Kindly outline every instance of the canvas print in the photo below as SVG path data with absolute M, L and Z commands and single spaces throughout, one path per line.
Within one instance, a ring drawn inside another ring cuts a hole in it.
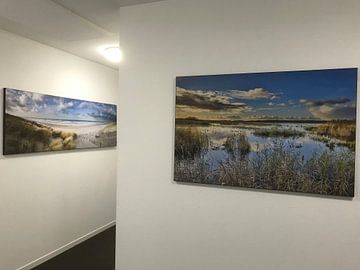
M 355 157 L 357 69 L 341 69 L 221 75 L 176 77 L 176 100 L 174 180 L 180 182 L 231 186 L 260 189 L 310 193 L 337 196 L 354 197 Z
M 7 88 L 4 91 L 4 118 L 3 155 L 66 150 L 94 148 L 111 147 L 116 146 L 117 122 L 117 110 L 116 105 L 72 99 Z

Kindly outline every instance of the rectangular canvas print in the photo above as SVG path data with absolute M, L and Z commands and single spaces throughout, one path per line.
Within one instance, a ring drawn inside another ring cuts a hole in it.
M 354 196 L 356 122 L 357 68 L 340 69 L 259 73 L 176 77 L 176 102 L 174 180 L 180 182 L 232 186 L 238 187 L 350 197 Z
M 6 88 L 4 91 L 4 100 L 3 155 L 27 153 L 81 149 L 112 147 L 116 146 L 117 140 L 117 109 L 116 105 L 60 97 L 13 89 Z

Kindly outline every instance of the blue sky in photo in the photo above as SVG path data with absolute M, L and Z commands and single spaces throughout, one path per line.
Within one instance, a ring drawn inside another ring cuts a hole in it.
M 116 105 L 93 102 L 73 99 L 41 94 L 25 91 L 13 89 L 5 89 L 5 109 L 7 113 L 21 117 L 30 118 L 38 118 L 53 119 L 70 120 L 112 122 L 116 120 Z
M 349 69 L 336 69 L 305 71 L 295 71 L 220 75 L 177 77 L 176 81 L 177 91 L 177 117 L 194 117 L 208 119 L 245 119 L 254 118 L 258 119 L 275 118 L 285 119 L 290 118 L 310 118 L 326 120 L 339 119 L 355 119 L 357 78 L 357 68 Z

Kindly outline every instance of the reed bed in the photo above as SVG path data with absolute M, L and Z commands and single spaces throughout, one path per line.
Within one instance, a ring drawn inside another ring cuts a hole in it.
M 318 194 L 340 196 L 353 196 L 354 192 L 354 181 L 355 173 L 354 169 L 355 161 L 355 155 L 349 151 L 336 152 L 332 151 L 325 151 L 321 153 L 315 153 L 309 160 L 305 161 L 303 156 L 293 147 L 277 141 L 276 143 L 259 152 L 258 151 L 252 159 L 246 158 L 235 160 L 227 160 L 222 162 L 219 173 L 219 180 L 218 184 L 236 186 L 296 192 L 316 193 Z
M 245 134 L 241 133 L 235 133 L 229 136 L 226 140 L 224 146 L 227 151 L 234 157 L 241 156 L 248 154 L 251 150 L 251 146 L 246 137 Z
M 188 127 L 186 128 L 176 128 L 175 137 L 175 156 L 180 159 L 193 159 L 202 155 L 207 152 L 209 147 L 210 141 L 206 133 L 200 131 L 194 127 Z
M 262 137 L 273 137 L 290 138 L 290 137 L 294 138 L 298 137 L 302 137 L 306 134 L 303 132 L 292 129 L 278 128 L 270 128 L 268 129 L 261 129 L 255 130 L 254 135 Z
M 337 196 L 353 196 L 354 192 L 355 162 L 355 156 L 353 151 L 346 149 L 339 151 L 326 150 L 321 152 L 314 152 L 310 158 L 305 159 L 296 146 L 291 144 L 280 138 L 274 138 L 273 142 L 262 149 L 250 154 L 251 148 L 246 136 L 240 133 L 230 135 L 226 140 L 224 148 L 229 154 L 229 158 L 222 160 L 216 170 L 212 169 L 203 156 L 209 148 L 210 140 L 207 135 L 192 127 L 177 129 L 175 141 L 175 181 L 233 186 L 250 188 L 312 193 Z
M 314 135 L 316 139 L 323 142 L 328 143 L 330 148 L 334 146 L 335 144 L 339 146 L 343 146 L 348 148 L 354 151 L 355 150 L 356 132 L 356 123 L 352 121 L 333 121 L 316 127 L 312 126 L 306 128 L 307 131 Z M 334 138 L 336 142 L 330 142 L 334 140 Z

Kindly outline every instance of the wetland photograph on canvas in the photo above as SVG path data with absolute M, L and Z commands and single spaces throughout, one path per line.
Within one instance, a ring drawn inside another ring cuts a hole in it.
M 116 146 L 117 122 L 117 114 L 116 105 L 94 102 L 40 94 L 32 92 L 6 88 L 4 91 L 4 124 L 3 129 L 4 133 L 3 138 L 4 143 L 3 148 L 4 155 L 27 153 L 82 149 L 110 147 Z
M 295 192 L 299 192 L 335 196 L 354 197 L 356 122 L 357 68 L 340 69 L 219 75 L 176 77 L 176 102 L 174 180 L 180 182 Z

